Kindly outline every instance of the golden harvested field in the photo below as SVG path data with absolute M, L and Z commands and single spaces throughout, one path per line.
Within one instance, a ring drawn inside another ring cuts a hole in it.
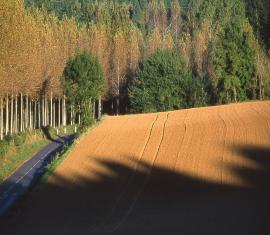
M 270 234 L 270 102 L 254 102 L 247 103 L 152 114 L 111 117 L 106 117 L 102 124 L 90 132 L 81 140 L 63 163 L 59 166 L 46 185 L 41 190 L 32 192 L 16 215 L 6 218 L 3 224 L 1 234 L 140 234 L 209 234 Z

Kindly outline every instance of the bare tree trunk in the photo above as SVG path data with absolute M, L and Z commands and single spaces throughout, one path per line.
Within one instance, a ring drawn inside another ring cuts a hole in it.
M 64 94 L 63 98 L 62 103 L 63 101 L 63 107 L 62 105 L 63 109 L 62 113 L 63 115 L 62 116 L 63 118 L 62 123 L 63 121 L 64 131 L 65 135 L 66 133 L 66 98 Z
M 38 120 L 39 118 L 38 123 L 38 129 L 40 129 L 42 122 L 42 100 L 39 100 L 38 103 Z
M 43 99 L 43 126 L 46 126 L 46 99 L 44 94 Z
M 41 117 L 41 113 L 40 102 L 40 98 L 37 102 L 37 124 L 36 126 L 39 130 L 40 129 Z
M 3 119 L 3 113 L 4 115 L 3 108 L 3 99 L 1 95 L 0 100 L 0 140 L 3 140 L 3 124 L 4 126 Z
M 92 104 L 92 110 L 93 120 L 95 120 L 95 99 Z
M 87 103 L 86 101 L 86 105 L 89 109 L 89 111 L 92 115 L 92 110 L 93 106 L 92 103 L 92 98 L 90 98 L 90 99 Z
M 102 118 L 101 117 L 102 109 L 101 101 L 101 97 L 100 95 L 98 102 L 98 119 Z
M 6 124 L 5 122 L 6 125 L 5 130 L 5 134 L 8 135 L 9 129 L 9 98 L 7 94 L 6 96 Z
M 234 98 L 235 104 L 237 101 L 237 92 L 235 87 L 233 87 Z
M 73 105 L 71 105 L 70 108 L 70 124 L 73 125 Z
M 53 124 L 53 102 L 52 93 L 51 91 L 50 102 L 50 125 L 52 128 Z
M 44 126 L 44 98 L 42 95 L 40 103 L 41 119 L 40 126 Z
M 24 131 L 23 130 L 23 97 L 21 92 L 20 94 L 20 132 Z
M 30 130 L 34 129 L 31 127 L 33 127 L 32 122 L 32 101 L 30 98 L 29 107 L 29 126 Z
M 45 93 L 44 98 L 44 126 L 47 126 L 47 98 Z
M 33 123 L 33 129 L 36 129 L 37 125 L 37 102 L 35 99 L 34 104 L 34 108 Z
M 78 123 L 80 126 L 81 122 L 81 112 L 80 114 L 81 111 L 80 106 L 79 104 L 79 108 L 78 119 Z
M 55 116 L 56 109 L 55 100 L 53 100 L 53 126 L 55 129 L 56 125 L 56 119 L 55 121 L 56 115 Z
M 11 101 L 10 116 L 10 133 L 13 134 L 14 130 L 13 131 L 14 124 L 13 126 L 14 122 L 14 97 L 12 93 L 11 97 Z
M 17 133 L 18 131 L 18 97 L 16 94 L 15 99 L 15 121 L 14 132 Z
M 25 128 L 28 129 L 29 127 L 29 98 L 27 94 L 26 96 L 26 101 L 25 116 Z
M 260 75 L 259 80 L 259 91 L 260 99 L 261 101 L 263 96 L 262 93 L 262 79 Z
M 50 125 L 50 121 L 49 106 L 49 101 L 47 95 L 46 97 L 46 119 L 47 123 L 46 121 L 46 126 Z
M 58 128 L 60 128 L 61 124 L 61 99 L 59 95 L 58 102 Z
M 48 124 L 48 112 L 47 114 L 48 108 L 47 110 L 48 107 L 47 102 L 47 98 L 45 93 L 44 100 L 45 108 L 44 106 L 45 110 L 45 114 L 44 112 L 45 121 L 44 125 L 47 126 Z

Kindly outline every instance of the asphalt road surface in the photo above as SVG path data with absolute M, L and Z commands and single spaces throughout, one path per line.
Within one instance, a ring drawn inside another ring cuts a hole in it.
M 19 168 L 9 177 L 0 185 L 0 217 L 4 215 L 7 211 L 17 200 L 21 196 L 33 185 L 44 172 L 46 165 L 52 162 L 57 153 L 58 153 L 63 149 L 65 145 L 70 144 L 73 142 L 75 135 L 70 135 L 65 137 L 55 140 L 50 143 L 35 155 L 35 156 L 25 163 Z

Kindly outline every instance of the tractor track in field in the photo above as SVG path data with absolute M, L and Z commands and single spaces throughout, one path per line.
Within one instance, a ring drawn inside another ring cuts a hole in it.
M 110 230 L 110 234 L 116 232 L 125 222 L 128 218 L 132 212 L 139 198 L 143 191 L 145 186 L 148 182 L 151 175 L 152 168 L 154 165 L 159 153 L 162 142 L 164 138 L 164 135 L 166 124 L 169 118 L 169 113 L 167 113 L 166 116 L 166 118 L 162 126 L 162 134 L 161 139 L 158 145 L 156 153 L 151 163 L 149 171 L 139 190 L 135 195 L 134 199 L 133 199 L 128 208 L 128 209 L 125 214 L 118 223 L 114 226 L 112 230 Z M 143 154 L 142 155 L 143 157 Z
M 117 208 L 117 207 L 127 190 L 127 189 L 134 179 L 135 176 L 139 166 L 140 161 L 141 162 L 143 155 L 151 137 L 154 126 L 158 119 L 159 115 L 157 114 L 149 129 L 149 132 L 146 140 L 141 152 L 139 156 L 139 160 L 136 164 L 134 171 L 133 171 L 131 176 L 128 181 L 126 186 L 124 187 L 122 191 L 117 198 L 117 199 L 114 204 L 109 215 L 107 215 L 103 223 L 99 225 L 90 231 L 88 231 L 92 233 L 94 232 L 98 232 L 98 230 L 103 229 L 106 222 L 109 218 L 113 217 L 113 214 Z
M 228 129 L 227 125 L 225 121 L 219 111 L 218 114 L 218 115 L 224 125 L 225 129 L 225 136 L 223 146 L 221 161 L 221 184 L 223 184 L 223 176 L 224 160 L 224 154 L 226 146 L 226 138 Z
M 181 142 L 180 146 L 179 150 L 178 150 L 176 159 L 173 165 L 174 165 L 173 168 L 174 172 L 176 170 L 176 166 L 179 158 L 181 149 L 182 149 L 182 145 L 186 135 L 187 131 L 186 119 L 188 114 L 187 110 L 186 112 L 183 123 L 184 125 L 184 133 L 183 135 L 180 144 Z

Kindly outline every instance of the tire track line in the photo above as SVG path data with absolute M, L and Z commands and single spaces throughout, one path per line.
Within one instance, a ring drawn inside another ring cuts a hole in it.
M 195 113 L 194 109 L 191 109 L 187 110 L 187 116 L 185 120 L 185 129 L 186 127 L 185 137 L 183 138 L 182 147 L 181 147 L 178 155 L 178 159 L 176 162 L 175 167 L 175 171 L 186 172 L 190 170 L 193 166 L 193 161 L 194 159 L 191 153 L 190 149 L 190 145 L 194 143 L 192 143 L 194 136 L 194 131 L 193 120 Z
M 223 183 L 224 178 L 223 180 L 224 175 L 223 177 L 224 171 L 224 161 L 225 149 L 227 145 L 227 139 L 228 127 L 225 120 L 222 116 L 220 112 L 221 110 L 222 109 L 218 109 L 218 115 L 220 119 L 221 119 L 223 124 L 225 128 L 225 132 L 223 144 L 223 147 L 221 159 L 221 186 Z
M 139 166 L 145 151 L 151 138 L 154 127 L 159 117 L 159 114 L 157 114 L 154 120 L 151 125 L 150 130 L 147 136 L 147 138 L 143 147 L 139 155 L 139 158 L 133 171 L 132 175 L 129 180 L 125 187 L 122 191 L 119 196 L 115 202 L 113 208 L 112 206 L 111 212 L 107 215 L 105 220 L 99 225 L 89 232 L 96 232 L 100 229 L 104 228 L 104 226 L 108 220 L 112 217 L 113 217 L 113 214 L 117 208 L 121 200 L 127 191 L 127 188 L 130 186 L 134 179 Z
M 149 181 L 153 167 L 159 154 L 162 143 L 163 142 L 166 125 L 169 118 L 169 113 L 167 113 L 166 116 L 166 118 L 163 124 L 162 131 L 162 135 L 161 140 L 158 146 L 157 151 L 155 155 L 151 164 L 151 168 L 150 168 L 145 180 L 142 185 L 141 187 L 135 196 L 134 200 L 131 203 L 126 213 L 126 214 L 110 232 L 109 234 L 111 234 L 117 231 L 126 221 L 134 209 L 135 205 L 143 191 L 145 187 Z
M 183 143 L 187 133 L 187 127 L 186 120 L 189 112 L 190 111 L 186 110 L 186 114 L 183 122 L 184 126 L 184 132 L 180 145 L 180 149 L 178 151 L 176 160 L 174 164 L 173 171 L 176 171 L 177 164 L 179 160 L 180 152 L 182 151 L 183 147 Z

